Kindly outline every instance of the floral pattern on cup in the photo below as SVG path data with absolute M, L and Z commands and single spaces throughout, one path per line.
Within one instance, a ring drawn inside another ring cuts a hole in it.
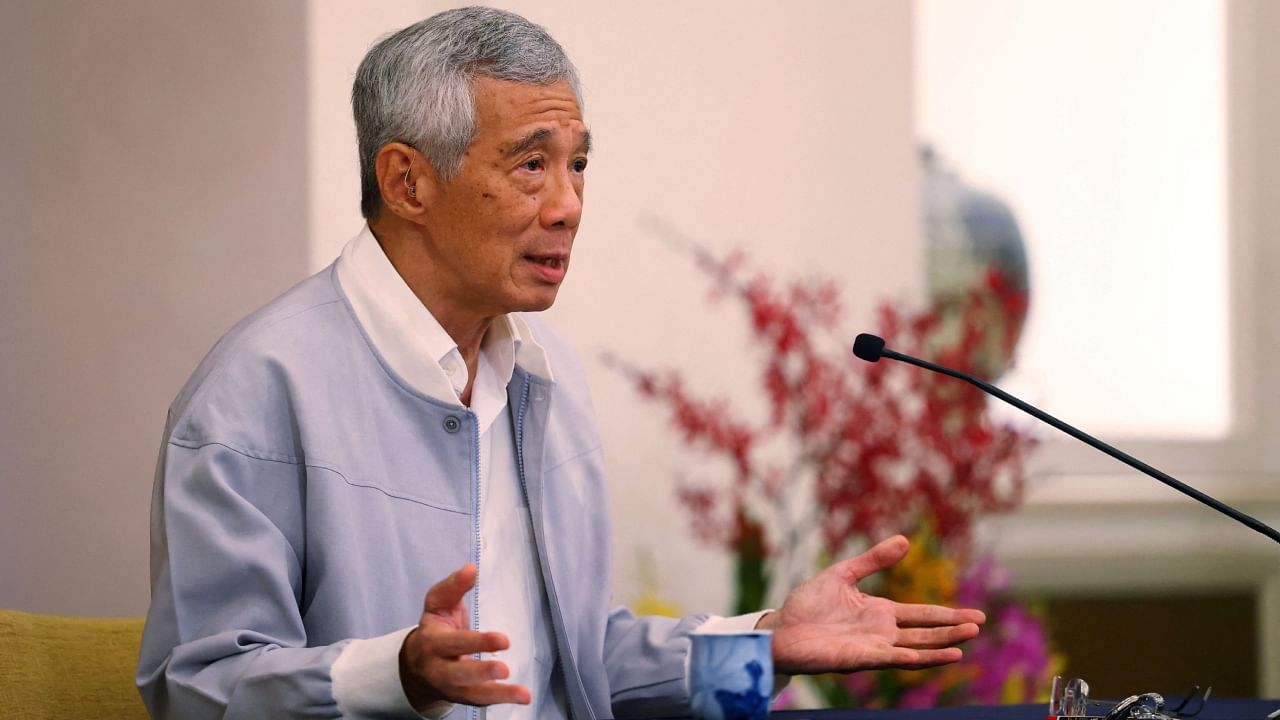
M 771 646 L 771 631 L 750 631 L 738 633 L 709 633 L 692 635 L 690 684 L 692 709 L 695 718 L 703 720 L 758 720 L 768 717 L 773 681 Z

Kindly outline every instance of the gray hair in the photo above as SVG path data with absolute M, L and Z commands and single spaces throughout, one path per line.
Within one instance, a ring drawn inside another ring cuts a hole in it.
M 425 154 L 440 178 L 447 181 L 460 171 L 464 153 L 475 135 L 475 114 L 471 78 L 478 76 L 544 86 L 567 80 L 581 108 L 582 102 L 578 72 L 558 44 L 543 28 L 512 12 L 486 7 L 468 7 L 442 12 L 381 39 L 367 54 L 358 68 L 352 91 L 352 105 L 356 125 L 361 169 L 361 210 L 364 218 L 373 218 L 382 206 L 374 162 L 381 147 L 391 142 L 404 142 Z

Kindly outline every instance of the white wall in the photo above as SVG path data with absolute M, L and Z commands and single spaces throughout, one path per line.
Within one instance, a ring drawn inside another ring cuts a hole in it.
M 307 176 L 304 8 L 299 3 L 217 2 L 104 2 L 0 3 L 0 229 L 0 565 L 0 607 L 55 613 L 138 615 L 148 602 L 147 519 L 153 471 L 167 406 L 204 352 L 234 321 L 303 275 L 307 260 Z
M 1152 0 L 1028 3 L 1017 0 L 919 0 L 916 5 L 918 129 L 965 180 L 996 194 L 1014 208 L 1030 254 L 1032 301 L 1016 364 L 1000 386 L 1104 437 L 1216 438 L 1230 431 L 1226 194 L 1225 7 L 1221 0 L 1181 3 Z M 1216 352 L 1183 352 L 1191 340 Z

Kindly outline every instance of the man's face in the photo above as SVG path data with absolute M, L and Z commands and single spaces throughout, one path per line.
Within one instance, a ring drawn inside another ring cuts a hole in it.
M 434 192 L 427 203 L 424 223 L 436 267 L 435 280 L 454 308 L 490 316 L 516 311 L 544 310 L 552 305 L 567 270 L 571 249 L 581 216 L 589 138 L 576 98 L 566 82 L 543 87 L 477 76 L 473 81 L 477 132 L 463 159 L 460 172 Z

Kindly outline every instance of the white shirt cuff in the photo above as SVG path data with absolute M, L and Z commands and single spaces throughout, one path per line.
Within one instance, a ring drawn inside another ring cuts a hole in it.
M 432 704 L 420 714 L 412 706 L 405 695 L 399 672 L 399 654 L 405 638 L 414 627 L 408 627 L 376 638 L 353 640 L 346 645 L 331 667 L 332 689 L 334 698 L 343 717 L 353 720 L 371 720 L 389 718 L 422 718 L 438 720 L 453 708 L 452 703 L 442 701 Z
M 693 634 L 698 634 L 724 632 L 742 632 L 754 630 L 760 619 L 765 615 L 773 611 L 772 608 L 739 616 L 724 617 L 713 615 L 693 630 Z M 775 699 L 789 683 L 791 676 L 775 673 L 774 678 L 772 696 Z M 686 655 L 685 664 L 686 687 L 690 686 L 689 672 L 690 668 L 688 655 Z
M 736 616 L 724 617 L 712 615 L 695 629 L 692 633 L 697 634 L 725 632 L 744 632 L 754 630 L 756 625 L 763 616 L 774 611 L 770 609 Z

